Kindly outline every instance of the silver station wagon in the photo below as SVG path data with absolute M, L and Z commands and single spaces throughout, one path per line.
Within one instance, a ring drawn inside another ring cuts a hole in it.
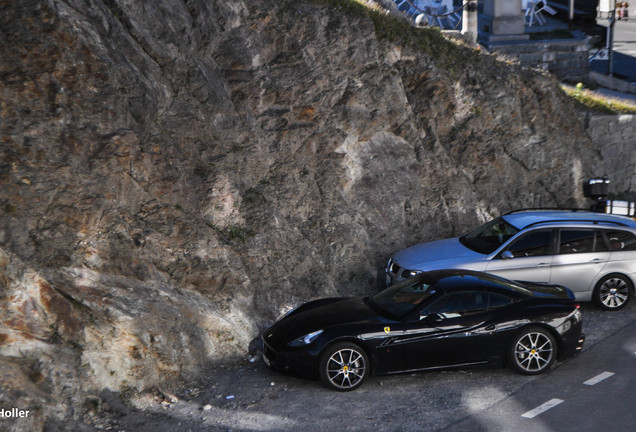
M 485 224 L 474 231 L 464 236 L 420 244 L 397 252 L 389 259 L 385 271 L 388 286 L 424 271 L 443 269 L 464 269 L 488 272 L 513 280 L 563 285 L 572 290 L 579 301 L 594 301 L 605 310 L 618 310 L 626 306 L 633 294 L 636 277 L 636 221 L 628 217 L 586 211 L 564 210 L 520 210 L 503 215 Z

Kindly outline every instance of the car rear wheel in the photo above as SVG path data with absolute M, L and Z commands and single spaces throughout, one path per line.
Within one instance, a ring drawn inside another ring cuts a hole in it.
M 539 374 L 549 369 L 556 357 L 556 344 L 554 338 L 548 331 L 538 327 L 529 327 L 518 333 L 512 340 L 509 350 L 509 358 L 510 362 L 517 371 L 524 374 L 531 375 Z
M 355 389 L 361 385 L 367 377 L 369 373 L 369 361 L 367 355 L 358 345 L 351 343 L 338 343 L 327 349 L 321 357 L 320 364 L 320 375 L 321 379 L 326 386 L 339 391 L 350 391 Z
M 633 290 L 632 282 L 625 276 L 618 274 L 610 274 L 599 281 L 594 291 L 594 299 L 598 306 L 605 310 L 619 310 L 627 305 L 631 297 Z

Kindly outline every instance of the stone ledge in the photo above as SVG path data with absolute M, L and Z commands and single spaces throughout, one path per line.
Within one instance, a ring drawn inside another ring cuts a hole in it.
M 636 86 L 626 81 L 616 78 L 612 77 L 593 71 L 589 71 L 588 78 L 595 83 L 603 87 L 613 90 L 632 94 L 636 94 Z

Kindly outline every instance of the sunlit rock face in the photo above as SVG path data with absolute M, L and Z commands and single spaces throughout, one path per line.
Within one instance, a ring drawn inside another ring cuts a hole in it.
M 581 181 L 592 172 L 596 152 L 583 132 L 584 123 L 564 98 L 554 80 L 430 35 L 422 48 L 386 36 L 361 7 L 336 7 L 334 2 L 230 0 L 0 0 L 0 365 L 9 384 L 1 390 L 6 400 L 37 399 L 44 408 L 29 420 L 36 427 L 52 415 L 63 417 L 88 394 L 167 385 L 198 376 L 212 363 L 244 357 L 251 340 L 285 309 L 314 297 L 370 293 L 377 289 L 378 270 L 393 251 L 421 241 L 459 234 L 489 218 L 514 208 L 536 206 L 577 206 Z

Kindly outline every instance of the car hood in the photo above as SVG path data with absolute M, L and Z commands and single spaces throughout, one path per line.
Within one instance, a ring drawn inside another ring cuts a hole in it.
M 273 345 L 284 344 L 296 338 L 317 330 L 323 330 L 340 325 L 379 320 L 378 313 L 369 306 L 365 297 L 334 298 L 318 300 L 304 304 L 277 322 L 263 333 L 263 339 L 269 344 Z
M 451 263 L 461 263 L 484 260 L 486 256 L 471 250 L 462 245 L 458 238 L 450 238 L 416 245 L 400 251 L 393 256 L 393 261 L 397 263 L 400 267 L 412 270 L 426 270 L 444 268 L 452 268 Z

